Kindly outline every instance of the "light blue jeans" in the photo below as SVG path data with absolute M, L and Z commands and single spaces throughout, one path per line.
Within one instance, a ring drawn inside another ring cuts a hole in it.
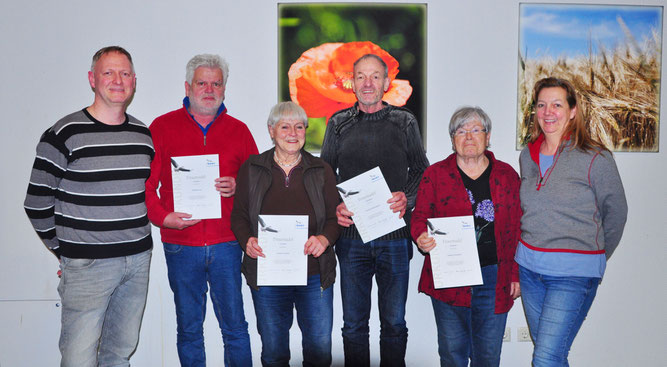
M 151 251 L 149 250 L 135 255 L 104 259 L 77 259 L 61 257 L 61 266 L 62 274 L 58 288 L 62 304 L 62 323 L 59 347 L 62 355 L 61 366 L 83 367 L 92 366 L 129 366 L 129 359 L 135 350 L 138 342 L 139 332 L 147 297 Z
M 177 348 L 181 365 L 189 367 L 206 365 L 203 328 L 206 311 L 207 292 L 210 286 L 210 295 L 213 307 L 222 335 L 224 346 L 224 366 L 252 366 L 251 351 L 247 323 L 245 319 L 241 289 L 241 265 L 242 251 L 237 241 L 231 241 L 207 246 L 187 246 L 164 243 L 164 249 L 170 286 L 174 294 L 177 322 Z
M 263 366 L 289 366 L 290 357 L 289 342 L 289 331 L 292 325 L 294 309 L 296 308 L 297 322 L 302 334 L 303 366 L 330 366 L 332 361 L 333 292 L 333 285 L 323 290 L 321 286 L 319 274 L 308 277 L 307 286 L 260 286 L 259 290 L 251 289 L 257 321 L 257 326 L 262 342 L 261 362 Z
M 508 313 L 495 314 L 495 306 L 497 275 L 498 265 L 490 265 L 482 268 L 483 284 L 471 287 L 471 307 L 453 306 L 431 297 L 437 327 L 440 362 L 440 366 L 467 367 L 469 362 L 471 367 L 486 367 L 499 366 L 504 330 Z
M 533 360 L 533 367 L 552 367 L 569 366 L 567 359 L 571 345 L 583 322 L 594 300 L 600 279 L 599 278 L 550 276 L 537 273 L 520 266 L 520 282 L 522 297 L 522 301 L 534 345 Z

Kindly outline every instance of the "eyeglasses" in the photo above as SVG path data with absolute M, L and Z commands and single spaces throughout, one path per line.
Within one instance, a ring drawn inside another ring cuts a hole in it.
M 473 128 L 472 130 L 458 129 L 454 132 L 453 136 L 461 137 L 466 136 L 466 134 L 470 133 L 473 135 L 477 135 L 488 132 L 487 131 L 487 129 L 483 128 Z

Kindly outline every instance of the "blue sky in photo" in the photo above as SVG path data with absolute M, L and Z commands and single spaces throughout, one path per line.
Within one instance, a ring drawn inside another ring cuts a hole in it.
M 656 6 L 603 6 L 560 4 L 528 4 L 522 3 L 520 7 L 520 54 L 525 57 L 526 51 L 529 59 L 540 58 L 546 56 L 557 58 L 562 56 L 571 57 L 582 55 L 588 56 L 590 38 L 593 52 L 597 53 L 600 44 L 604 45 L 606 50 L 611 51 L 618 45 L 626 44 L 626 34 L 617 19 L 621 18 L 641 48 L 644 40 L 652 37 L 652 30 L 656 30 L 660 36 L 662 32 L 662 7 Z

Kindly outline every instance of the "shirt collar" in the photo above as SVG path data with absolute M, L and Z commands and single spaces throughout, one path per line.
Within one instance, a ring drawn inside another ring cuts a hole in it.
M 186 96 L 183 100 L 183 104 L 186 110 L 192 119 L 196 124 L 202 131 L 205 136 L 206 134 L 215 121 L 220 115 L 220 114 L 226 110 L 224 103 L 221 103 L 212 122 L 205 127 L 202 127 L 198 122 L 197 124 L 196 120 L 189 110 L 190 105 L 190 101 L 188 96 Z
M 191 104 L 188 96 L 185 96 L 183 100 L 183 104 L 186 109 L 191 116 L 193 115 L 189 112 L 189 110 Z M 226 107 L 223 101 L 218 109 L 215 116 L 214 120 L 217 119 L 220 114 L 226 110 Z

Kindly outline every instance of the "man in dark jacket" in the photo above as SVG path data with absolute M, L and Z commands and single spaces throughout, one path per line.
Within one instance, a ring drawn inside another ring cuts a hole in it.
M 390 84 L 387 65 L 379 56 L 368 54 L 355 61 L 352 86 L 358 101 L 353 107 L 338 112 L 332 116 L 328 123 L 324 139 L 321 156 L 337 174 L 337 182 L 345 181 L 379 165 L 393 197 L 388 200 L 389 207 L 409 221 L 409 212 L 414 206 L 417 188 L 423 172 L 428 165 L 415 116 L 406 109 L 386 104 L 382 99 Z M 376 277 L 381 328 L 380 343 L 381 366 L 405 365 L 404 361 L 407 341 L 407 329 L 404 317 L 408 286 L 409 267 L 412 251 L 409 228 L 404 227 L 364 244 L 351 218 L 352 214 L 342 202 L 337 209 L 338 223 L 345 228 L 336 244 L 336 249 L 341 271 L 341 287 L 344 325 L 343 334 L 345 361 L 346 366 L 366 366 L 370 365 L 369 342 L 369 320 L 371 301 L 372 277 Z

